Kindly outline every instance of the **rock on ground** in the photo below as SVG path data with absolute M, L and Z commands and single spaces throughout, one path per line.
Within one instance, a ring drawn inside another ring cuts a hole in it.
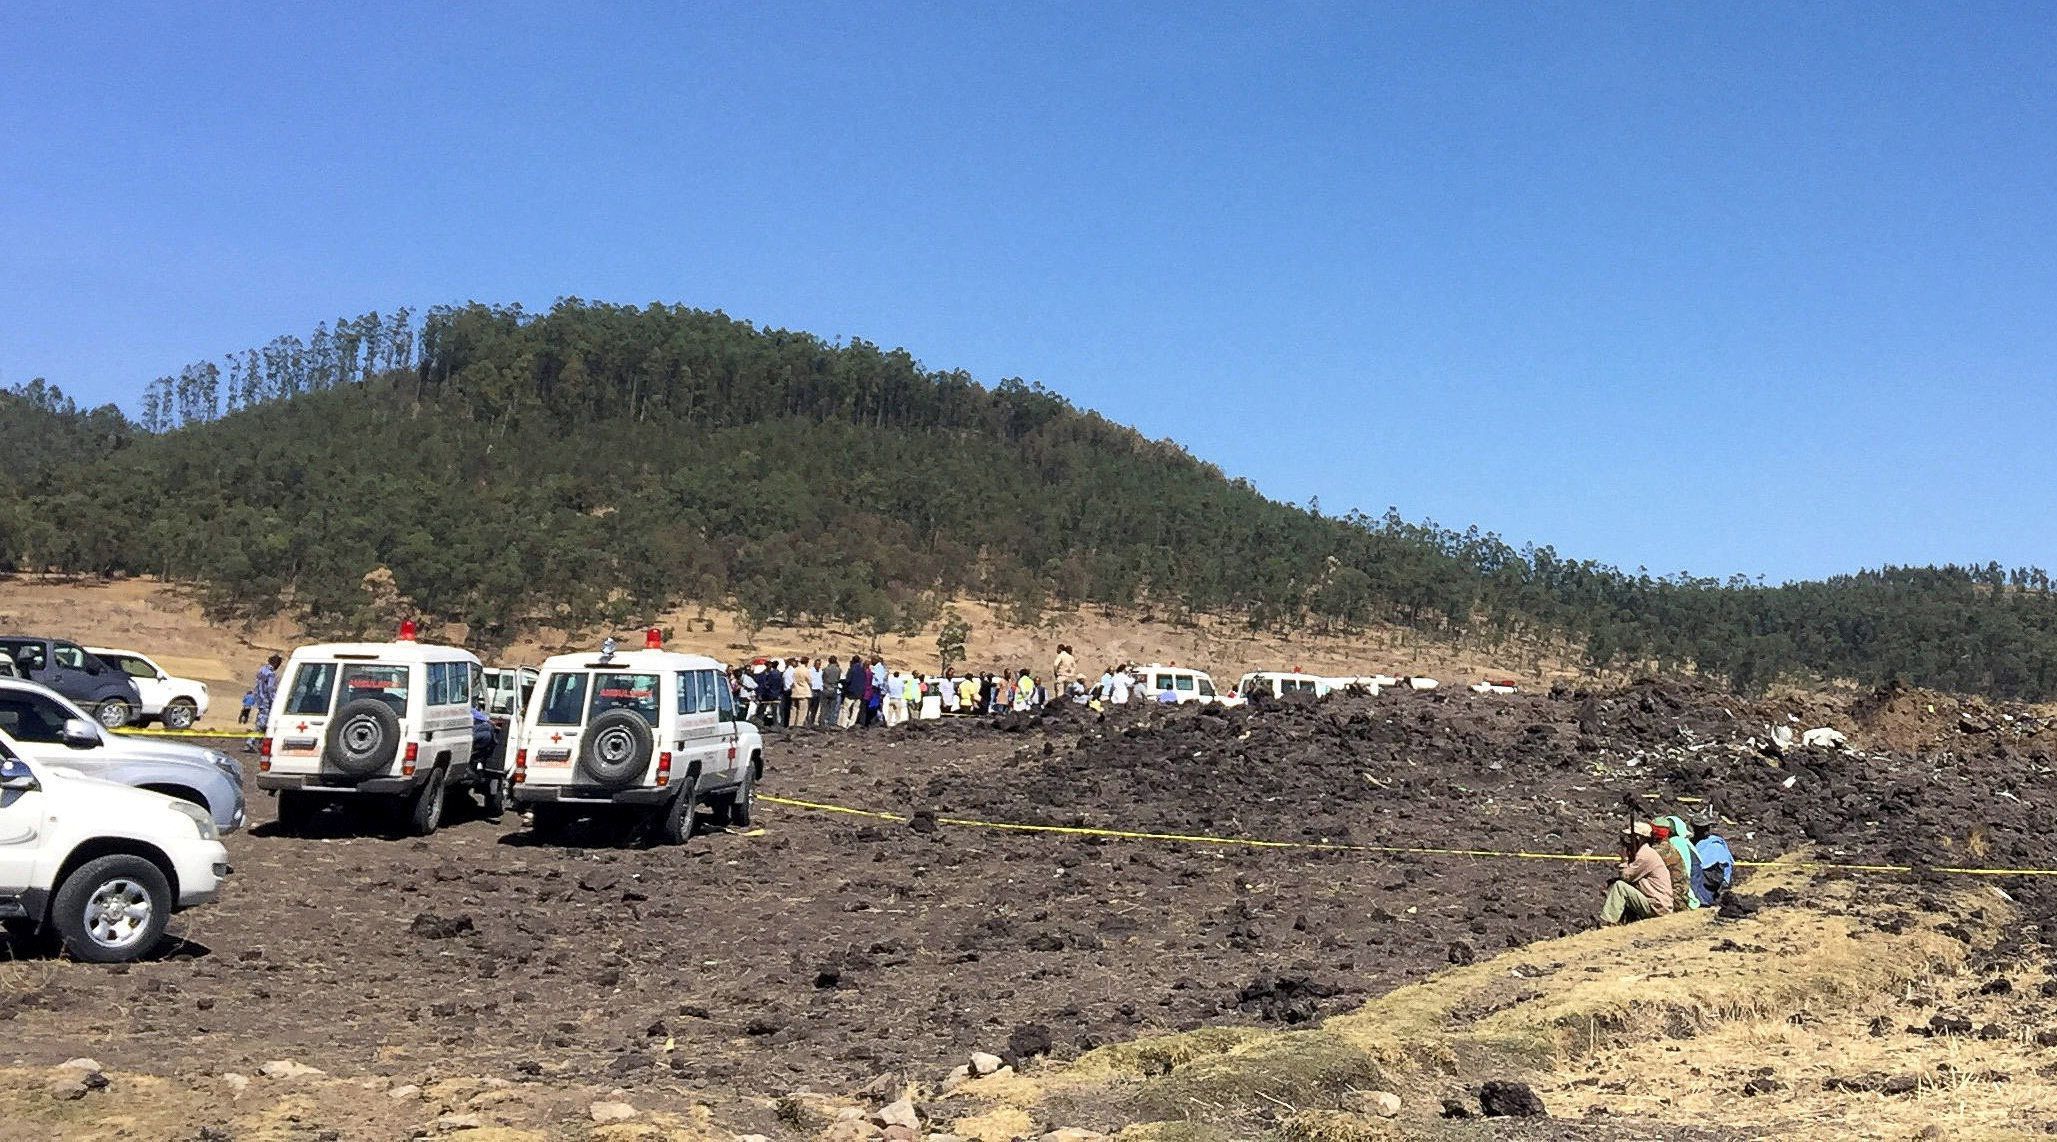
M 1528 1084 L 1512 1081 L 1494 1080 L 1484 1083 L 1480 1090 L 1480 1103 L 1483 1114 L 1489 1117 L 1532 1117 L 1545 1115 L 1546 1111 L 1540 1098 Z

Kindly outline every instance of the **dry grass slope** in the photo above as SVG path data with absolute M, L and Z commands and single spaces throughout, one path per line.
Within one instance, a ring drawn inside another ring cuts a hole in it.
M 1521 1076 L 1537 1084 L 1557 1114 L 1578 1113 L 1582 1061 L 1605 1060 L 1609 1087 L 1663 1094 L 1632 1106 L 1639 1118 L 1693 1122 L 1704 1108 L 1670 1099 L 1686 1076 L 1677 1043 L 1702 1056 L 1756 1058 L 1739 1044 L 1803 1021 L 1897 997 L 1912 985 L 1958 969 L 1968 945 L 1925 925 L 1887 933 L 1869 924 L 1854 881 L 1816 881 L 1796 869 L 1778 869 L 1754 878 L 1752 892 L 1787 886 L 1808 898 L 1808 905 L 1765 909 L 1745 920 L 1719 922 L 1707 911 L 1540 942 L 1400 988 L 1313 1029 L 1276 1031 L 1218 1027 L 1105 1047 L 1047 1075 L 974 1083 L 956 1095 L 983 1109 L 956 1127 L 965 1136 L 996 1139 L 1021 1122 L 1094 1122 L 1134 1138 L 1266 1136 L 1315 1142 L 1421 1136 L 1448 1128 L 1434 1112 L 1443 1096 L 1482 1078 Z M 1403 1092 L 1407 1109 L 1390 1121 L 1350 1111 L 1349 1094 L 1371 1088 Z M 1965 888 L 1964 909 L 2000 903 Z M 1783 1119 L 1819 1121 L 1825 1108 L 1811 1107 Z

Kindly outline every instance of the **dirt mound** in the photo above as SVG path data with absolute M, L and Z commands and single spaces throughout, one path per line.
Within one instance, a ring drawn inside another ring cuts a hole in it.
M 1796 723 L 1790 702 L 1745 703 L 1724 692 L 1682 684 L 1647 682 L 1611 691 L 1505 695 L 1406 691 L 1239 708 L 1145 706 L 1005 717 L 998 728 L 1030 737 L 1005 767 L 876 783 L 886 799 L 986 819 L 1201 835 L 1424 848 L 1608 852 L 1631 797 L 1650 816 L 1712 802 L 1739 857 L 1765 860 L 1805 846 L 1834 861 L 1946 866 L 2057 867 L 2057 836 L 2037 806 L 2057 742 L 2057 727 L 2027 707 L 2001 708 L 1907 691 L 1810 709 L 1824 727 L 1927 743 L 1919 751 L 1801 744 L 1807 722 L 1787 745 L 1772 731 Z M 976 729 L 959 724 L 915 731 L 913 738 L 953 740 Z

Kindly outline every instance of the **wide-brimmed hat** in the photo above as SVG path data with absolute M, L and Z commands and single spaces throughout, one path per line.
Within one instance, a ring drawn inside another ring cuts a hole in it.
M 1701 805 L 1690 810 L 1686 816 L 1687 823 L 1695 827 L 1714 827 L 1718 822 L 1718 817 L 1714 808 L 1710 805 Z

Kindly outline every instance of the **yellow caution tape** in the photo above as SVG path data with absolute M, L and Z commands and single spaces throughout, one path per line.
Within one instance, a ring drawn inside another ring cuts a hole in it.
M 1564 862 L 1619 864 L 1619 858 L 1611 855 L 1374 845 L 1326 841 L 1294 841 L 991 821 L 937 815 L 937 824 L 1017 832 L 1272 849 L 1288 849 L 1376 854 L 1536 860 Z M 2028 876 L 2057 876 L 2057 869 L 1889 865 L 1807 861 L 1737 861 L 1738 867 L 1904 874 L 1918 872 L 1989 877 Z M 802 809 L 902 823 L 910 821 L 910 816 L 758 793 L 759 801 Z
M 130 736 L 176 737 L 195 737 L 220 739 L 245 738 L 264 735 L 242 731 L 220 730 L 178 730 L 126 727 L 113 731 L 119 734 Z

